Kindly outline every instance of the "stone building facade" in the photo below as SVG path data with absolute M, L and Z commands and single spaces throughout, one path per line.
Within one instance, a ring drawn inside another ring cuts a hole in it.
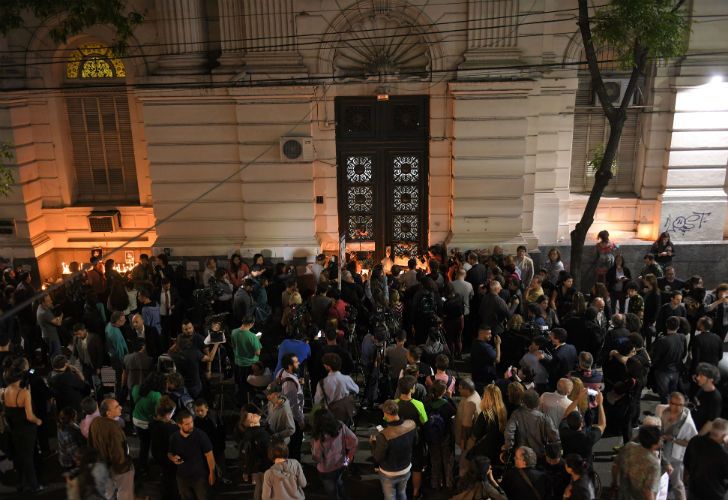
M 339 232 L 347 232 L 349 248 L 382 252 L 387 245 L 399 253 L 440 241 L 461 248 L 525 244 L 530 248 L 566 242 L 583 209 L 591 182 L 587 161 L 607 131 L 584 68 L 575 0 L 137 0 L 132 3 L 146 15 L 123 58 L 108 50 L 114 33 L 100 25 L 59 45 L 48 36 L 55 20 L 28 19 L 27 27 L 0 39 L 0 138 L 14 145 L 13 169 L 17 183 L 9 197 L 0 200 L 0 256 L 37 261 L 42 276 L 58 275 L 62 262 L 87 260 L 91 247 L 108 251 L 131 240 L 115 259 L 135 258 L 143 251 L 169 249 L 173 258 L 265 251 L 278 258 L 306 257 L 338 247 Z M 728 9 L 722 0 L 689 1 L 692 29 L 685 58 L 655 64 L 641 82 L 620 147 L 618 174 L 600 205 L 593 231 L 607 228 L 619 240 L 650 240 L 667 228 L 677 240 L 721 241 L 726 233 L 726 174 L 728 151 Z M 610 48 L 600 51 L 611 86 L 619 93 L 626 75 L 610 64 Z

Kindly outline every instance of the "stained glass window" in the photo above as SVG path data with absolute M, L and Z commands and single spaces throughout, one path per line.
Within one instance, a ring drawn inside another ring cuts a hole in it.
M 419 177 L 419 159 L 414 156 L 395 156 L 393 163 L 393 178 L 395 182 L 416 182 Z
M 88 43 L 78 47 L 71 53 L 66 68 L 66 77 L 69 79 L 95 79 L 122 78 L 126 76 L 124 64 L 108 47 L 98 43 Z

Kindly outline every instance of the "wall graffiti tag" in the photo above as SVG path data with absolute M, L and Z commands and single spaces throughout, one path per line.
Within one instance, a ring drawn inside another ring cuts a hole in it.
M 678 232 L 684 235 L 690 231 L 702 228 L 703 224 L 709 221 L 708 217 L 711 215 L 711 212 L 697 212 L 693 211 L 691 214 L 679 215 L 668 215 L 663 228 L 664 231 L 673 232 Z

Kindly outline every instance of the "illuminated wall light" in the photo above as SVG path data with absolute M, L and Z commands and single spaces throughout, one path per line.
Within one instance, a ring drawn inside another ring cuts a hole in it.
M 712 77 L 710 81 L 710 84 L 716 85 L 724 83 L 723 82 L 723 76 L 721 75 L 716 75 Z
M 642 223 L 638 225 L 637 238 L 645 240 L 652 240 L 654 235 L 653 234 L 654 229 L 652 223 Z

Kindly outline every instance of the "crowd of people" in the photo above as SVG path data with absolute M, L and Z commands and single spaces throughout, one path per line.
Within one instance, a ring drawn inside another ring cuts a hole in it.
M 368 446 L 384 499 L 421 498 L 435 491 L 460 499 L 594 499 L 608 482 L 595 473 L 593 447 L 604 436 L 621 436 L 622 444 L 615 448 L 611 483 L 618 498 L 724 498 L 728 491 L 727 390 L 719 368 L 728 327 L 728 283 L 706 291 L 699 275 L 680 280 L 672 263 L 676 248 L 663 233 L 634 272 L 603 230 L 595 249 L 595 284 L 588 293 L 579 292 L 555 248 L 538 267 L 522 246 L 511 256 L 497 246 L 490 252 L 447 253 L 440 245 L 400 266 L 389 256 L 367 270 L 353 253 L 341 267 L 332 256 L 320 255 L 309 266 L 272 265 L 260 254 L 248 262 L 235 253 L 225 267 L 211 257 L 199 278 L 170 265 L 166 255 L 141 256 L 139 264 L 123 276 L 114 270 L 114 260 L 94 259 L 86 269 L 72 262 L 71 278 L 45 292 L 34 287 L 29 273 L 7 267 L 2 275 L 4 291 L 0 307 L 0 361 L 2 365 L 2 418 L 0 422 L 0 452 L 15 465 L 18 492 L 43 492 L 42 462 L 56 456 L 66 478 L 69 499 L 133 499 L 145 481 L 160 480 L 160 498 L 209 499 L 219 483 L 245 483 L 255 499 L 303 499 L 308 491 L 302 456 L 309 455 L 326 495 L 339 500 L 350 496 L 346 479 L 351 469 L 368 467 L 357 459 L 361 424 L 372 422 Z M 660 401 L 653 415 L 640 415 L 640 400 L 650 392 Z M 234 461 L 225 458 L 231 440 L 238 454 Z M 129 437 L 138 439 L 138 453 L 130 453 Z

